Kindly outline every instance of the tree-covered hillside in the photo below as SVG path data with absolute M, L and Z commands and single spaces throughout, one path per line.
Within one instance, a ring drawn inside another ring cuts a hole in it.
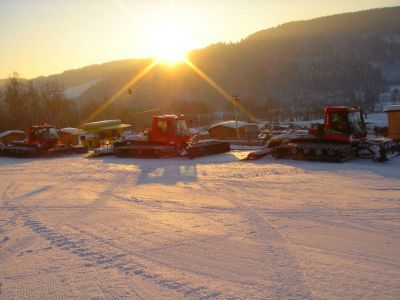
M 229 95 L 236 95 L 245 109 L 256 118 L 312 118 L 321 116 L 323 107 L 328 104 L 359 105 L 368 111 L 377 100 L 379 95 L 389 87 L 400 83 L 400 7 L 394 7 L 323 17 L 311 20 L 291 22 L 269 29 L 258 32 L 237 43 L 217 44 L 193 51 L 188 56 L 190 60 Z M 212 119 L 225 117 L 220 112 L 225 112 L 226 119 L 233 110 L 232 103 L 227 100 L 185 63 L 175 66 L 158 65 L 149 72 L 135 85 L 130 86 L 132 93 L 124 92 L 109 108 L 98 115 L 96 119 L 112 118 L 117 117 L 127 122 L 137 122 L 146 118 L 145 112 L 149 110 L 165 113 L 184 113 L 193 116 L 196 122 L 204 123 Z M 96 109 L 151 63 L 151 59 L 131 59 L 90 66 L 34 80 L 32 82 L 56 81 L 67 89 L 90 82 L 94 82 L 75 99 L 76 120 L 84 120 Z M 3 106 L 3 111 L 7 112 L 7 108 Z

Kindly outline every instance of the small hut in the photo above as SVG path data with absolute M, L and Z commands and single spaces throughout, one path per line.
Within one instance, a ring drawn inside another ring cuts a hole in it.
M 10 131 L 6 131 L 0 134 L 0 143 L 6 145 L 13 141 L 19 141 L 24 140 L 25 135 L 24 131 L 16 130 L 8 130 Z
M 393 105 L 388 108 L 384 111 L 388 114 L 388 137 L 395 140 L 400 140 L 400 105 Z
M 209 133 L 211 138 L 226 140 L 233 140 L 237 138 L 236 129 L 238 132 L 239 139 L 246 140 L 253 140 L 257 139 L 257 136 L 259 132 L 258 123 L 250 123 L 239 121 L 226 121 L 219 123 L 213 125 L 208 128 Z

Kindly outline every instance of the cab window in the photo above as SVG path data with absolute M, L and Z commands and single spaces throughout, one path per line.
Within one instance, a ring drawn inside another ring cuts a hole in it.
M 349 113 L 349 121 L 350 125 L 352 128 L 353 133 L 360 134 L 365 134 L 365 127 L 364 120 L 363 120 L 361 112 L 351 112 L 353 113 Z
M 347 115 L 347 112 L 334 112 L 332 113 L 331 114 L 331 129 L 342 133 L 348 133 L 349 131 L 349 127 Z
M 36 137 L 37 139 L 41 139 L 46 138 L 46 129 L 42 128 L 40 129 L 38 129 L 34 132 L 36 133 Z
M 166 121 L 163 121 L 161 120 L 157 122 L 157 125 L 160 135 L 168 135 L 168 125 Z
M 175 131 L 177 136 L 185 136 L 189 135 L 189 133 L 187 125 L 185 120 L 178 120 L 175 125 Z
M 58 136 L 56 128 L 49 128 L 49 138 L 57 138 Z

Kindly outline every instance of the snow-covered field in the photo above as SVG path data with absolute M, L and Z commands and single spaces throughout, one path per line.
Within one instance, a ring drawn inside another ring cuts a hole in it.
M 267 158 L 251 162 L 239 162 L 248 152 L 234 151 L 229 153 L 192 160 L 180 159 L 146 160 L 107 157 L 89 160 L 77 156 L 44 160 L 0 158 L 0 299 L 244 299 L 399 299 L 400 291 L 400 156 L 383 165 L 363 159 L 340 164 L 305 162 Z

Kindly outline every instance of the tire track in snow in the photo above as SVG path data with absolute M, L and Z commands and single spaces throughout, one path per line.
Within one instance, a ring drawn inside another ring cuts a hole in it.
M 398 208 L 369 209 L 365 209 L 365 211 L 358 209 L 342 209 L 326 206 L 322 207 L 318 207 L 318 213 L 311 214 L 313 222 L 317 222 L 323 225 L 327 225 L 365 232 L 367 232 L 389 236 L 394 239 L 398 239 L 399 235 L 396 227 L 390 231 L 381 229 L 376 227 L 376 224 L 369 224 L 367 217 L 374 220 L 379 220 L 382 215 L 391 214 L 396 221 L 399 220 L 398 214 L 400 211 Z M 367 255 L 363 253 L 348 251 L 339 251 L 330 249 L 321 245 L 314 245 L 310 244 L 305 241 L 301 241 L 301 246 L 310 249 L 314 249 L 339 256 L 366 261 L 377 264 L 383 264 L 389 267 L 399 268 L 399 263 L 393 262 L 393 258 L 376 255 Z M 314 206 L 311 206 L 311 210 L 288 210 L 270 209 L 262 210 L 264 213 L 278 217 L 282 217 L 294 219 L 303 219 L 313 211 Z
M 7 185 L 7 187 L 3 190 L 2 194 L 2 198 L 3 206 L 5 210 L 12 214 L 12 217 L 8 220 L 7 224 L 15 226 L 16 225 L 16 221 L 25 209 L 25 206 L 22 210 L 14 207 L 10 202 L 12 199 L 16 198 L 15 196 L 16 190 L 17 188 L 15 183 L 11 183 Z
M 255 228 L 255 238 L 264 245 L 267 253 L 268 259 L 267 263 L 273 265 L 273 276 L 277 286 L 273 289 L 275 294 L 274 298 L 279 299 L 287 299 L 291 298 L 300 299 L 320 299 L 317 294 L 307 282 L 304 270 L 304 266 L 299 259 L 296 254 L 293 246 L 289 239 L 272 224 L 267 217 L 262 215 L 255 209 L 246 204 L 244 200 L 240 200 L 229 195 L 235 195 L 234 191 L 227 192 L 228 196 L 224 195 L 221 191 L 226 190 L 228 187 L 225 183 L 223 188 L 215 187 L 217 188 L 203 187 L 209 189 L 211 193 L 219 194 L 223 198 L 229 201 L 237 209 L 239 214 L 243 215 Z M 264 244 L 267 240 L 268 244 Z
M 154 284 L 170 290 L 171 292 L 170 296 L 176 298 L 181 295 L 193 297 L 200 299 L 210 299 L 219 296 L 221 293 L 217 291 L 208 291 L 205 286 L 194 287 L 183 281 L 169 279 L 161 275 L 147 271 L 143 265 L 130 257 L 126 250 L 121 250 L 109 243 L 106 243 L 109 248 L 111 247 L 119 252 L 114 252 L 97 250 L 93 250 L 89 245 L 88 240 L 82 239 L 76 241 L 47 227 L 39 221 L 31 220 L 26 220 L 25 225 L 47 240 L 53 245 L 61 249 L 69 252 L 79 257 L 86 262 L 83 266 L 88 267 L 100 267 L 106 269 L 115 269 L 124 274 L 140 277 L 145 280 L 149 280 Z M 91 234 L 91 238 L 101 242 L 101 238 Z M 86 233 L 87 237 L 90 234 Z
M 218 291 L 209 291 L 208 287 L 200 286 L 192 286 L 184 280 L 175 280 L 169 279 L 159 274 L 153 274 L 145 269 L 147 268 L 142 265 L 137 261 L 134 263 L 141 267 L 139 275 L 143 276 L 148 279 L 152 279 L 156 278 L 156 283 L 160 284 L 164 287 L 169 288 L 180 288 L 181 292 L 185 295 L 185 298 L 189 296 L 191 297 L 194 296 L 199 299 L 210 299 L 222 294 Z M 90 240 L 95 240 L 105 246 L 124 253 L 132 255 L 133 257 L 142 259 L 150 262 L 155 263 L 163 267 L 173 267 L 164 262 L 158 260 L 151 257 L 150 258 L 144 254 L 115 244 L 104 238 L 94 233 L 80 230 L 74 226 L 69 226 L 79 231 L 82 234 L 88 236 Z M 185 271 L 185 268 L 180 270 Z
M 342 209 L 323 205 L 325 206 L 309 206 L 309 210 L 292 210 L 288 209 L 284 210 L 274 209 L 263 209 L 264 213 L 279 217 L 289 217 L 295 219 L 303 219 L 308 216 L 315 222 L 318 222 L 322 224 L 329 224 L 336 226 L 379 234 L 389 235 L 396 239 L 399 239 L 399 226 L 391 226 L 386 224 L 384 226 L 376 222 L 383 221 L 395 221 L 398 225 L 400 221 L 400 208 L 368 209 L 363 210 L 357 209 Z M 374 219 L 374 223 L 370 221 Z
M 58 232 L 47 225 L 31 217 L 29 212 L 33 208 L 20 205 L 16 207 L 11 205 L 12 200 L 18 198 L 15 196 L 16 188 L 15 184 L 11 184 L 3 193 L 2 198 L 5 199 L 5 206 L 10 210 L 16 212 L 15 217 L 24 221 L 24 225 L 61 250 L 67 251 L 85 262 L 83 267 L 99 267 L 105 269 L 113 269 L 118 271 L 123 274 L 138 277 L 151 285 L 142 288 L 151 289 L 158 299 L 169 298 L 177 299 L 182 298 L 211 299 L 221 296 L 221 292 L 214 290 L 210 290 L 205 286 L 193 286 L 184 280 L 175 280 L 149 271 L 140 263 L 134 258 L 130 258 L 131 251 L 127 251 L 119 248 L 98 236 L 80 231 L 80 234 L 85 234 L 89 239 L 74 239 L 70 236 Z M 103 243 L 109 248 L 113 248 L 114 251 L 93 250 L 90 246 L 90 238 Z M 160 288 L 164 291 L 169 291 L 168 294 L 157 292 L 155 291 Z M 117 183 L 112 185 L 114 191 L 121 183 Z M 110 195 L 111 193 L 106 189 L 102 195 Z M 100 196 L 98 201 L 106 202 Z M 142 297 L 136 293 L 136 298 L 141 299 Z M 94 206 L 92 210 L 97 210 Z
M 19 197 L 15 196 L 17 188 L 15 183 L 11 183 L 2 195 L 5 200 L 6 208 L 7 209 L 15 213 L 13 217 L 15 223 L 18 218 L 24 222 L 23 226 L 30 228 L 34 232 L 38 234 L 43 238 L 50 242 L 53 245 L 62 250 L 69 250 L 70 253 L 76 255 L 80 253 L 80 250 L 85 250 L 82 247 L 82 240 L 75 241 L 65 235 L 57 233 L 56 231 L 33 219 L 32 218 L 29 213 L 30 209 L 20 205 L 17 207 L 12 206 L 11 202 Z M 113 287 L 107 287 L 101 284 L 103 283 L 98 281 L 100 289 L 106 298 L 109 298 L 109 294 L 111 295 L 111 299 L 115 299 L 121 295 L 118 290 Z M 135 299 L 143 299 L 143 297 L 134 290 L 130 289 L 135 295 Z M 93 254 L 98 254 L 97 259 L 101 259 L 103 256 L 99 253 L 93 252 Z M 89 253 L 83 253 L 82 256 L 85 257 Z M 89 257 L 87 257 L 86 261 L 90 261 Z M 112 258 L 118 258 L 118 255 Z M 86 264 L 87 268 L 90 265 Z M 51 250 L 51 247 L 47 248 Z

